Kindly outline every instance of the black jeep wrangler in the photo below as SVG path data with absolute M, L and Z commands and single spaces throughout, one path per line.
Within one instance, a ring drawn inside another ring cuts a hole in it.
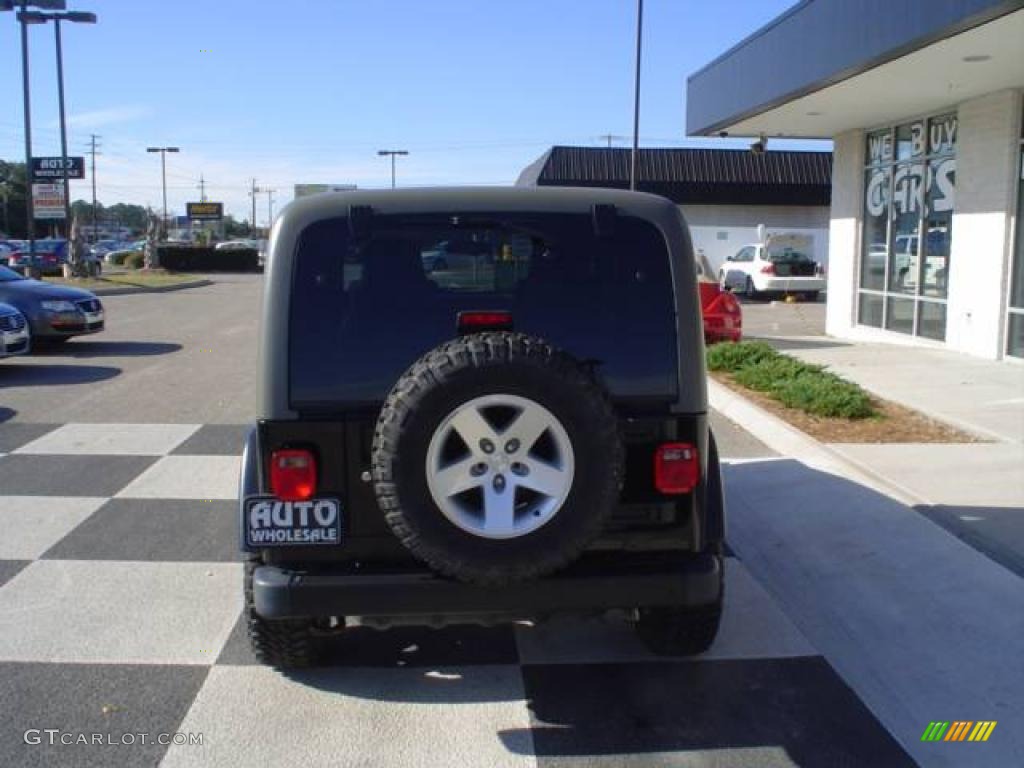
M 556 613 L 626 609 L 644 640 L 657 652 L 689 654 L 707 650 L 716 635 L 722 609 L 724 507 L 718 457 L 707 419 L 703 334 L 691 241 L 681 214 L 670 201 L 650 195 L 595 189 L 513 188 L 359 191 L 312 196 L 288 205 L 274 226 L 267 263 L 261 342 L 261 417 L 245 446 L 240 483 L 240 537 L 247 558 L 244 589 L 249 631 L 258 658 L 278 667 L 309 666 L 321 661 L 327 638 L 353 620 L 376 626 L 539 619 Z

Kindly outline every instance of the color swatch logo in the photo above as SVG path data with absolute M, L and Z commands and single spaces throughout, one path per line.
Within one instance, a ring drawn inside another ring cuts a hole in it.
M 966 741 L 979 742 L 988 741 L 998 721 L 932 721 L 928 726 L 921 737 L 921 741 Z

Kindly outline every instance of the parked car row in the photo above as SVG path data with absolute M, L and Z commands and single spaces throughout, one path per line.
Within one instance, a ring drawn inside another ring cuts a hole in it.
M 33 345 L 42 346 L 60 343 L 78 335 L 99 333 L 105 324 L 105 310 L 100 300 L 89 291 L 27 278 L 9 268 L 0 266 L 0 357 L 28 353 Z

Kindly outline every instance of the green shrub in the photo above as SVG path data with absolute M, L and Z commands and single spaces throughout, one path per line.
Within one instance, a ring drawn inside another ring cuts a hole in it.
M 127 255 L 124 264 L 131 269 L 140 269 L 144 264 L 145 260 L 145 256 L 143 252 L 133 252 Z
M 801 410 L 814 415 L 833 418 L 860 419 L 873 417 L 877 414 L 868 394 L 858 386 L 828 373 L 819 372 L 815 374 L 805 374 L 789 380 L 779 382 L 773 393 L 784 405 Z
M 733 372 L 747 365 L 753 364 L 765 359 L 779 357 L 779 355 L 768 343 L 756 341 L 745 341 L 736 343 L 720 343 L 707 348 L 707 363 L 709 370 Z
M 777 355 L 773 357 L 765 358 L 742 367 L 734 373 L 736 381 L 743 385 L 755 390 L 772 393 L 782 384 L 801 376 L 820 372 L 822 369 L 785 355 Z
M 117 265 L 123 265 L 128 254 L 127 252 L 123 251 L 116 251 L 110 255 L 110 263 Z
M 743 342 L 736 344 L 719 344 L 708 349 L 708 369 L 730 372 L 737 383 L 750 389 L 765 393 L 787 406 L 815 415 L 832 418 L 861 419 L 876 416 L 876 411 L 868 394 L 858 386 L 826 371 L 822 366 L 806 363 L 790 356 L 779 353 L 763 342 Z

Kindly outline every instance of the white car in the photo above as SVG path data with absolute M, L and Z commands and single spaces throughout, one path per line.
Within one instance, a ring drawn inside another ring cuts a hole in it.
M 259 250 L 259 243 L 254 240 L 239 239 L 237 240 L 231 240 L 215 244 L 215 250 Z
M 0 303 L 0 358 L 9 356 L 26 354 L 29 350 L 30 342 L 30 335 L 27 321 L 18 309 L 6 303 Z
M 817 300 L 819 292 L 826 289 L 826 281 L 817 263 L 807 255 L 809 243 L 803 244 L 796 237 L 770 239 L 764 244 L 753 244 L 742 247 L 734 256 L 730 256 L 719 270 L 719 283 L 723 290 L 739 291 L 751 298 L 764 293 L 802 294 L 809 301 Z

